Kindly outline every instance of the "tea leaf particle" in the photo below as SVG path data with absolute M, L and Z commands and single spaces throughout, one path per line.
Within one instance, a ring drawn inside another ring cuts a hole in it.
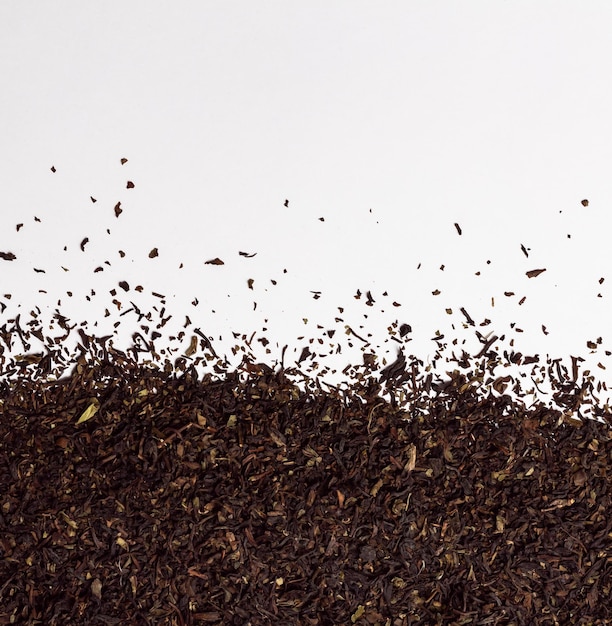
M 92 594 L 97 600 L 101 600 L 102 584 L 99 578 L 97 578 L 92 581 L 91 588 Z
M 536 277 L 540 275 L 542 273 L 546 271 L 546 269 L 535 269 L 526 272 L 527 277 L 530 278 Z
M 76 423 L 80 424 L 85 422 L 92 418 L 98 411 L 100 407 L 100 403 L 97 398 L 93 398 L 87 408 L 83 412 Z

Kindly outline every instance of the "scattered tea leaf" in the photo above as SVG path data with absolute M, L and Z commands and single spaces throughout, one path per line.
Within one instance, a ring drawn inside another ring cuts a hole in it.
M 408 324 L 404 323 L 400 325 L 399 333 L 400 331 L 400 336 L 403 337 L 412 332 L 412 327 Z
M 527 277 L 531 278 L 539 276 L 541 274 L 547 270 L 545 269 L 535 269 L 526 272 Z

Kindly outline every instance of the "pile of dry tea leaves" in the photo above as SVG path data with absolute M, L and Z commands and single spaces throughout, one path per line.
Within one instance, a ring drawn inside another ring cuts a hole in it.
M 386 328 L 398 354 L 379 363 L 372 337 L 365 325 L 351 325 L 340 306 L 334 320 L 345 332 L 322 324 L 274 363 L 266 324 L 245 334 L 233 332 L 235 364 L 217 353 L 212 338 L 194 326 L 189 314 L 177 329 L 164 292 L 150 291 L 155 303 L 147 311 L 140 298 L 150 293 L 127 268 L 134 260 L 123 250 L 89 253 L 112 233 L 93 229 L 77 246 L 92 271 L 84 300 L 111 297 L 103 313 L 78 324 L 68 320 L 62 299 L 78 295 L 71 288 L 62 293 L 57 282 L 72 266 L 40 267 L 20 241 L 29 224 L 15 226 L 15 253 L 3 245 L 0 260 L 19 271 L 27 287 L 29 274 L 42 275 L 36 306 L 26 315 L 25 301 L 4 292 L 0 303 L 0 623 L 51 626 L 264 625 L 328 626 L 489 625 L 520 626 L 612 624 L 612 539 L 610 406 L 598 399 L 607 386 L 579 368 L 584 359 L 573 356 L 569 372 L 558 360 L 515 352 L 513 335 L 524 331 L 512 321 L 507 342 L 503 329 L 487 332 L 491 319 L 476 321 L 462 305 L 462 328 L 474 330 L 481 347 L 468 355 L 458 337 L 435 333 L 436 354 L 427 364 L 408 353 L 413 326 L 398 318 Z M 343 369 L 344 383 L 333 386 L 324 376 L 338 373 L 329 362 L 344 346 L 361 348 L 363 362 Z M 354 297 L 368 307 L 402 307 L 387 294 L 358 289 Z M 207 251 L 198 266 L 220 273 L 227 261 Z M 128 206 L 119 201 L 102 208 L 116 224 Z M 132 336 L 130 348 L 114 345 L 120 323 Z M 46 297 L 57 298 L 52 321 L 45 323 Z M 152 244 L 145 255 L 153 264 L 165 251 Z M 232 252 L 248 266 L 257 250 Z M 245 276 L 243 288 L 255 294 L 255 273 Z M 95 329 L 103 319 L 113 321 L 111 335 Z M 537 279 L 547 268 L 526 270 L 526 279 Z M 585 344 L 592 354 L 603 344 L 600 337 Z M 529 258 L 529 247 L 517 242 L 516 253 Z M 45 220 L 34 215 L 31 224 L 44 230 Z M 100 278 L 111 275 L 111 290 Z M 527 298 L 517 293 L 517 307 Z M 453 228 L 463 238 L 462 225 Z
M 332 625 L 345 624 L 397 626 L 413 624 L 532 625 L 612 623 L 612 509 L 610 495 L 612 448 L 609 411 L 593 403 L 589 379 L 553 378 L 557 409 L 538 403 L 526 407 L 519 394 L 506 394 L 510 377 L 482 380 L 499 357 L 485 348 L 477 358 L 464 355 L 446 375 L 431 373 L 418 359 L 404 356 L 380 373 L 359 374 L 342 389 L 299 379 L 298 371 L 249 362 L 235 371 L 201 374 L 194 368 L 157 364 L 83 334 L 78 354 L 70 361 L 50 341 L 46 351 L 4 364 L 0 394 L 0 624 L 81 625 Z M 580 419 L 581 409 L 587 403 L 597 419 Z

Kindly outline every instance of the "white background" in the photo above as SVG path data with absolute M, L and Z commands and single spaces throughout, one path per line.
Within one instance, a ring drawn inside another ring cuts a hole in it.
M 317 349 L 323 355 L 343 344 L 339 367 L 359 359 L 348 348 L 347 323 L 389 361 L 396 357 L 387 329 L 394 321 L 412 325 L 409 350 L 426 359 L 437 349 L 432 339 L 436 330 L 476 353 L 480 345 L 459 310 L 463 305 L 484 335 L 492 330 L 525 354 L 586 357 L 604 381 L 609 370 L 610 266 L 612 127 L 612 7 L 609 2 L 505 1 L 366 2 L 362 1 L 167 2 L 145 1 L 2 3 L 0 7 L 0 251 L 15 253 L 16 261 L 0 261 L 0 296 L 6 307 L 1 324 L 20 312 L 24 322 L 35 305 L 49 318 L 55 309 L 96 331 L 120 319 L 108 290 L 116 288 L 125 310 L 131 300 L 144 309 L 159 305 L 151 290 L 166 294 L 166 312 L 180 330 L 187 316 L 228 351 L 236 331 L 269 338 L 272 362 L 287 342 L 294 360 L 308 340 L 334 328 L 338 334 Z M 135 317 L 121 317 L 126 338 L 139 328 Z M 599 350 L 590 357 L 586 342 L 603 338 Z M 525 273 L 538 267 L 548 271 L 530 280 Z M 116 284 L 123 279 L 131 285 L 127 295 Z M 117 218 L 112 209 L 119 201 L 124 212 Z M 225 266 L 204 265 L 217 256 Z M 157 259 L 147 257 L 153 247 L 160 249 Z M 367 289 L 376 303 L 366 306 Z

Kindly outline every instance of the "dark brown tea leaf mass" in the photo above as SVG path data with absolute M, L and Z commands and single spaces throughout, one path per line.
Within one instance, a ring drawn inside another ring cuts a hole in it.
M 405 625 L 412 624 L 605 624 L 612 620 L 608 598 L 612 590 L 612 512 L 609 481 L 612 469 L 609 413 L 592 407 L 601 421 L 577 419 L 592 390 L 589 382 L 551 376 L 557 410 L 506 395 L 513 377 L 489 377 L 487 392 L 480 385 L 497 364 L 491 351 L 476 360 L 464 356 L 446 376 L 433 375 L 418 359 L 400 354 L 379 376 L 367 368 L 344 388 L 323 389 L 312 379 L 300 383 L 300 371 L 246 361 L 236 370 L 201 375 L 183 359 L 181 367 L 151 366 L 109 346 L 108 338 L 94 339 L 81 332 L 81 344 L 70 365 L 52 350 L 4 363 L 0 389 L 0 624 L 174 624 L 323 624 Z

